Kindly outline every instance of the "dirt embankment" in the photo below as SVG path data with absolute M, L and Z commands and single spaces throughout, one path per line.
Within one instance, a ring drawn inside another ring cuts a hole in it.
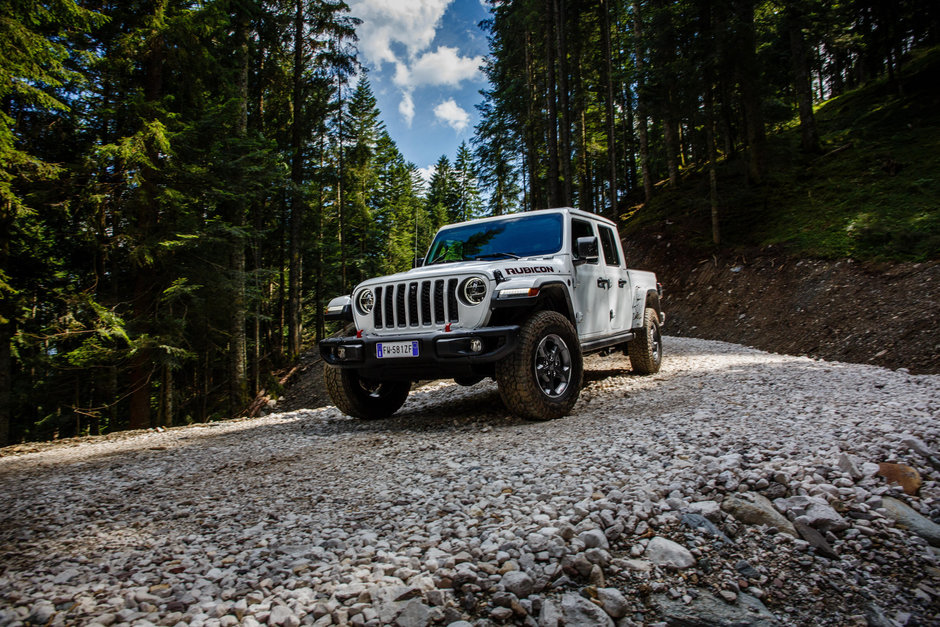
M 666 235 L 637 236 L 625 243 L 630 267 L 654 270 L 665 288 L 666 334 L 735 342 L 774 352 L 906 369 L 915 374 L 940 372 L 940 263 L 864 263 L 848 260 L 793 259 L 774 247 L 742 253 L 707 256 Z

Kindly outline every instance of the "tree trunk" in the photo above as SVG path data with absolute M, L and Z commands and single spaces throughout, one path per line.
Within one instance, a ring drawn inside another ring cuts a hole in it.
M 819 137 L 816 125 L 813 109 L 813 95 L 805 42 L 802 30 L 801 16 L 796 13 L 796 9 L 791 8 L 788 12 L 787 19 L 791 52 L 791 60 L 794 86 L 798 101 L 801 136 L 801 149 L 807 153 L 818 153 L 820 149 Z
M 337 119 L 338 141 L 337 152 L 338 162 L 336 188 L 338 213 L 338 237 L 341 272 L 341 286 L 345 292 L 347 278 L 347 267 L 345 247 L 345 231 L 346 227 L 345 204 L 345 190 L 344 186 L 345 178 L 343 112 L 342 80 L 337 76 Z
M 566 27 L 566 0 L 553 0 L 554 14 L 554 25 L 556 37 L 556 55 L 558 67 L 558 78 L 559 102 L 561 109 L 561 120 L 559 131 L 562 186 L 562 205 L 567 206 L 572 206 L 571 141 L 570 137 L 571 123 L 571 113 L 569 103 Z
M 5 299 L 9 298 L 5 294 L 2 298 L 2 309 L 0 309 L 0 447 L 11 444 L 12 383 L 12 368 L 11 345 L 13 334 L 13 324 L 10 317 L 10 310 Z
M 325 327 L 323 295 L 323 276 L 324 272 L 323 263 L 323 209 L 326 204 L 326 183 L 321 174 L 319 203 L 315 209 L 313 234 L 315 238 L 313 267 L 314 277 L 315 329 L 316 340 L 318 341 L 325 336 Z M 324 130 L 320 138 L 320 172 L 326 172 L 326 139 Z
M 173 424 L 174 408 L 173 398 L 174 390 L 173 370 L 165 364 L 162 369 L 160 396 L 160 407 L 158 415 L 158 426 L 169 426 Z
M 634 0 L 633 4 L 634 14 L 634 37 L 635 61 L 637 80 L 637 108 L 640 166 L 641 170 L 645 201 L 649 202 L 652 196 L 652 179 L 649 164 L 649 151 L 648 122 L 645 98 L 643 94 L 643 87 L 645 64 L 644 52 L 642 42 L 643 35 L 642 20 L 640 13 L 640 5 L 638 0 Z
M 293 361 L 300 355 L 302 330 L 301 323 L 301 292 L 302 268 L 301 229 L 303 209 L 303 160 L 302 131 L 304 104 L 303 99 L 303 59 L 304 25 L 303 0 L 295 0 L 293 80 L 292 107 L 293 111 L 292 132 L 291 205 L 289 228 L 288 344 L 288 358 Z
M 678 187 L 679 181 L 679 173 L 677 160 L 678 148 L 677 119 L 672 115 L 671 111 L 673 104 L 670 97 L 667 103 L 667 111 L 663 121 L 664 127 L 664 140 L 666 155 L 669 185 L 673 188 Z
M 626 184 L 627 192 L 630 193 L 636 188 L 637 182 L 637 172 L 636 168 L 637 152 L 636 140 L 633 129 L 635 124 L 634 105 L 632 94 L 628 84 L 621 84 L 622 91 L 621 95 L 622 105 L 626 113 L 627 117 L 623 132 L 624 138 L 624 144 L 627 151 L 626 168 Z
M 616 138 L 614 110 L 614 91 L 612 67 L 612 53 L 609 10 L 609 0 L 601 0 L 599 6 L 604 59 L 602 64 L 603 72 L 602 80 L 605 84 L 605 102 L 608 169 L 608 199 L 611 215 L 616 215 L 618 204 L 617 181 L 617 161 Z
M 129 411 L 129 428 L 134 429 L 151 428 L 151 375 L 154 369 L 151 346 L 139 346 L 131 362 L 131 391 Z M 141 197 L 138 201 L 136 219 L 139 236 L 143 242 L 152 235 L 157 225 L 158 171 L 155 166 L 159 161 L 159 155 L 155 147 L 151 145 L 146 148 L 149 163 L 142 170 Z M 141 261 L 135 268 L 133 303 L 134 316 L 139 337 L 148 334 L 151 328 L 153 312 L 154 271 L 152 267 L 144 267 Z M 144 98 L 147 110 L 155 106 L 162 94 L 164 47 L 163 36 L 155 32 L 149 41 L 145 62 Z M 166 3 L 161 1 L 154 11 L 161 13 Z M 147 111 L 147 115 L 155 115 L 154 111 Z
M 582 210 L 593 213 L 593 208 L 588 149 L 586 140 L 585 97 L 585 90 L 583 82 L 583 39 L 580 32 L 579 24 L 576 19 L 573 26 L 576 30 L 573 39 L 574 72 L 573 76 L 574 90 L 574 117 L 576 129 L 577 155 L 575 170 L 578 181 L 578 207 Z
M 553 52 L 553 30 L 551 20 L 548 20 L 546 25 L 545 48 L 545 59 L 546 67 L 545 71 L 547 108 L 546 125 L 546 134 L 548 149 L 548 186 L 549 206 L 558 207 L 560 203 L 559 167 L 556 87 L 555 56 Z M 546 0 L 548 15 L 552 14 L 552 0 Z
M 709 177 L 709 194 L 711 214 L 712 238 L 713 243 L 718 246 L 721 242 L 720 235 L 719 210 L 717 182 L 717 153 L 715 144 L 713 100 L 713 90 L 709 85 L 705 95 L 705 122 Z
M 537 208 L 542 208 L 542 197 L 539 189 L 536 165 L 538 157 L 533 136 L 536 128 L 536 121 L 533 103 L 537 102 L 537 96 L 534 85 L 531 50 L 532 46 L 530 33 L 526 32 L 524 49 L 525 56 L 526 85 L 529 96 L 527 100 L 528 113 L 524 131 L 525 139 L 525 155 L 528 174 L 529 193 L 528 210 L 533 210 Z
M 748 173 L 751 181 L 759 184 L 763 179 L 765 145 L 766 140 L 761 109 L 760 88 L 760 77 L 756 53 L 756 37 L 754 25 L 754 0 L 738 0 L 736 9 L 741 30 L 738 37 L 739 46 L 737 52 L 738 62 L 738 78 L 740 86 L 742 105 L 744 113 L 748 153 Z
M 230 414 L 234 416 L 241 412 L 247 404 L 248 387 L 247 382 L 246 294 L 245 285 L 245 243 L 240 235 L 236 235 L 232 244 L 230 263 L 232 278 L 232 295 L 230 325 L 230 355 L 229 396 Z M 234 128 L 235 140 L 243 140 L 247 135 L 248 84 L 249 63 L 248 42 L 248 25 L 246 17 L 240 12 L 235 18 L 236 53 L 238 57 L 238 73 L 236 79 L 236 97 L 238 101 L 238 110 Z M 246 223 L 246 203 L 244 198 L 239 196 L 233 199 L 232 226 L 239 230 L 243 229 Z

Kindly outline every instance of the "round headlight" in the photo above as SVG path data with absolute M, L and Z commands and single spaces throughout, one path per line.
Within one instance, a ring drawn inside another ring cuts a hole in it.
M 369 314 L 373 309 L 375 301 L 374 292 L 370 289 L 364 289 L 359 294 L 357 298 L 357 306 L 361 314 Z
M 463 299 L 470 305 L 477 305 L 483 302 L 486 296 L 487 290 L 486 282 L 480 278 L 474 277 L 465 281 L 462 288 Z

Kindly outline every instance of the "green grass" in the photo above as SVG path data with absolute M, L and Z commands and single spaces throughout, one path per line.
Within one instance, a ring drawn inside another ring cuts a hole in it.
M 745 184 L 741 159 L 727 159 L 720 164 L 719 191 L 723 247 L 738 248 L 778 245 L 795 255 L 828 258 L 923 261 L 940 258 L 940 47 L 916 55 L 902 70 L 903 97 L 883 79 L 826 102 L 817 108 L 816 117 L 823 147 L 821 155 L 805 155 L 799 149 L 799 129 L 796 120 L 768 138 L 765 181 L 759 186 Z M 659 186 L 653 200 L 624 221 L 625 232 L 650 229 L 673 229 L 695 247 L 710 249 L 710 214 L 706 171 L 701 167 L 686 170 L 679 190 Z

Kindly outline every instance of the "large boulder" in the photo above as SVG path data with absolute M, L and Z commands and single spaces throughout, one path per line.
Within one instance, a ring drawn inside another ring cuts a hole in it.
M 722 509 L 741 522 L 748 524 L 773 526 L 779 530 L 794 537 L 798 537 L 798 533 L 789 520 L 776 510 L 771 502 L 763 495 L 753 492 L 748 492 L 727 497 L 722 504 Z

